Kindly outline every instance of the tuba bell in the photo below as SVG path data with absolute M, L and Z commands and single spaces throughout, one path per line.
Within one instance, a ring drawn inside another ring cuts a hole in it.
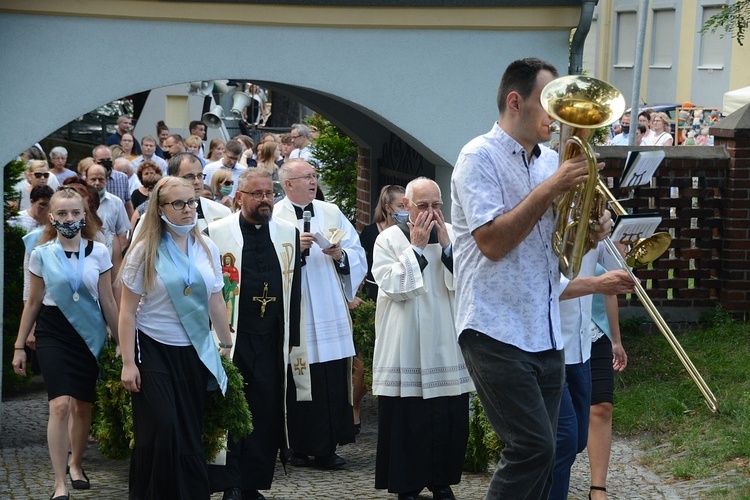
M 594 78 L 574 75 L 556 79 L 546 85 L 541 94 L 541 102 L 546 112 L 560 123 L 560 164 L 582 152 L 587 160 L 589 171 L 588 179 L 555 200 L 556 230 L 553 237 L 553 248 L 559 259 L 560 271 L 570 280 L 579 274 L 582 257 L 597 245 L 590 239 L 589 228 L 596 224 L 606 207 L 606 201 L 598 190 L 599 179 L 596 158 L 589 142 L 595 130 L 615 122 L 625 111 L 625 100 L 621 93 L 610 84 Z

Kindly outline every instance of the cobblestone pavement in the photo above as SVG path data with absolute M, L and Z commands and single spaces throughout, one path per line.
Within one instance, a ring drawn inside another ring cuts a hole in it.
M 46 444 L 47 401 L 45 391 L 40 388 L 2 402 L 2 431 L 0 435 L 0 499 L 47 500 L 52 492 L 53 477 Z M 278 464 L 273 489 L 263 492 L 268 499 L 380 499 L 397 497 L 374 489 L 374 468 L 377 433 L 376 402 L 366 396 L 363 409 L 362 431 L 356 443 L 340 447 L 339 453 L 349 461 L 343 469 L 334 471 L 289 467 L 287 475 Z M 718 481 L 673 483 L 666 479 L 658 476 L 638 463 L 637 441 L 618 439 L 614 442 L 608 487 L 611 499 L 666 499 L 670 500 L 696 498 L 703 492 L 718 485 Z M 72 491 L 71 499 L 126 499 L 128 462 L 105 459 L 97 450 L 95 445 L 89 445 L 84 455 L 84 465 L 91 480 L 91 491 Z M 459 499 L 483 499 L 491 474 L 479 474 L 465 474 L 460 484 L 452 488 Z M 586 499 L 588 492 L 588 462 L 584 452 L 575 464 L 571 482 L 570 499 Z M 428 491 L 424 489 L 421 498 L 432 498 Z M 211 500 L 220 500 L 222 494 L 214 494 Z

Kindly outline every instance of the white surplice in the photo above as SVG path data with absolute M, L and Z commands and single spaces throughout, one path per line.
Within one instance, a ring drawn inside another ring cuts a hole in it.
M 348 275 L 339 274 L 335 268 L 336 264 L 331 257 L 323 254 L 321 247 L 313 243 L 302 270 L 302 292 L 305 304 L 305 326 L 308 361 L 313 364 L 347 358 L 355 355 L 352 330 L 347 301 L 352 301 L 359 285 L 368 271 L 364 249 L 361 247 L 357 231 L 336 206 L 330 203 L 313 200 L 314 215 L 310 222 L 310 232 L 328 235 L 330 229 L 337 228 L 346 232 L 340 242 L 341 246 L 347 257 L 350 271 Z M 303 232 L 303 220 L 298 220 L 293 204 L 286 198 L 274 206 L 274 218 L 280 218 L 295 224 Z
M 376 333 L 373 367 L 373 394 L 394 397 L 420 397 L 425 399 L 463 394 L 475 390 L 456 338 L 454 317 L 454 303 L 455 291 L 453 274 L 440 259 L 443 251 L 439 243 L 428 244 L 422 253 L 428 264 L 422 272 L 414 250 L 400 227 L 392 226 L 380 233 L 374 245 L 372 273 L 379 288 L 375 323 Z M 452 227 L 447 224 L 449 235 L 453 241 Z

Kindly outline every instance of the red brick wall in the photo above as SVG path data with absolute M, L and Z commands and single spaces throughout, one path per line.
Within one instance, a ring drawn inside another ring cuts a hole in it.
M 371 214 L 373 206 L 376 202 L 372 193 L 371 184 L 371 150 L 368 148 L 358 147 L 358 154 L 357 189 L 357 220 L 356 227 L 360 232 L 363 228 L 371 223 Z
M 657 212 L 664 218 L 660 229 L 669 231 L 673 238 L 670 250 L 648 268 L 635 271 L 658 310 L 671 312 L 672 319 L 695 320 L 698 313 L 719 304 L 734 315 L 743 315 L 750 310 L 750 129 L 739 127 L 711 129 L 716 147 L 680 147 L 666 148 L 667 156 L 649 187 L 637 188 L 632 198 L 621 202 L 636 213 Z M 619 176 L 629 148 L 610 147 L 597 149 L 606 165 L 602 173 L 616 197 L 627 196 L 618 189 Z M 636 297 L 620 301 L 624 307 L 640 307 Z

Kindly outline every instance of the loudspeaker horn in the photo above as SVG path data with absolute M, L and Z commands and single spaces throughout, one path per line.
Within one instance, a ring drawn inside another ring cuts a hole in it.
M 211 94 L 213 90 L 214 82 L 212 81 L 196 81 L 188 83 L 188 93 L 192 95 L 200 95 L 207 96 Z
M 252 97 L 246 92 L 235 92 L 232 97 L 233 104 L 231 110 L 232 115 L 236 117 L 237 119 L 241 119 L 243 110 L 250 104 Z
M 207 124 L 208 128 L 219 128 L 222 126 L 224 115 L 224 111 L 221 105 L 216 105 L 211 111 L 207 112 L 202 115 L 202 121 Z

